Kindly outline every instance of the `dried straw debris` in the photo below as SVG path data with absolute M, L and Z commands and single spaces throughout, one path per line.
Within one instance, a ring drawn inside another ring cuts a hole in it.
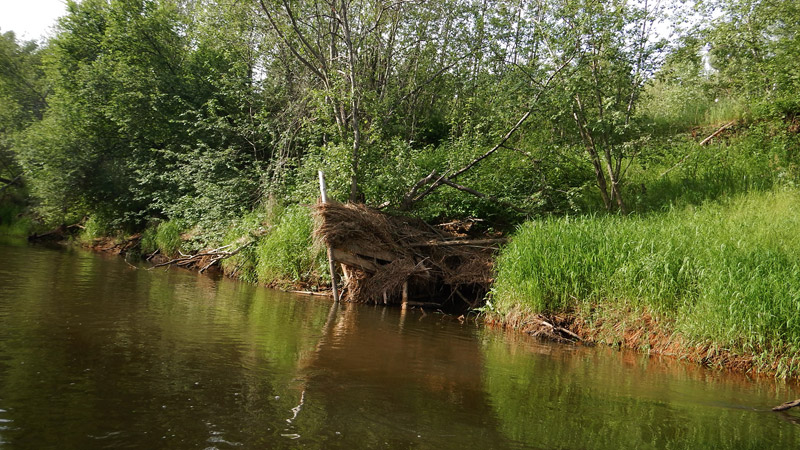
M 492 281 L 493 267 L 493 255 L 502 239 L 466 239 L 453 233 L 436 229 L 418 219 L 388 215 L 361 205 L 330 202 L 315 205 L 316 228 L 314 236 L 333 249 L 337 259 L 344 267 L 346 299 L 357 302 L 396 303 L 401 302 L 403 285 L 408 285 L 409 297 L 436 298 L 440 304 L 455 300 L 467 302 L 472 306 L 486 294 Z

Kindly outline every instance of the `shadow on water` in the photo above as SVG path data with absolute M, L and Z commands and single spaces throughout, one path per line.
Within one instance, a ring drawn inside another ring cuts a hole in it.
M 608 349 L 556 345 L 459 322 L 452 316 L 379 307 L 332 303 L 316 297 L 297 296 L 179 270 L 137 270 L 116 258 L 22 246 L 0 246 L 0 351 L 0 445 L 4 448 L 547 448 L 800 448 L 800 430 L 797 412 L 778 414 L 760 411 L 797 395 L 794 386 L 769 380 L 754 381 L 672 361 Z

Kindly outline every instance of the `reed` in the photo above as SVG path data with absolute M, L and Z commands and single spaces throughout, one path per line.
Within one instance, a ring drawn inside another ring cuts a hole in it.
M 496 283 L 492 292 L 492 309 L 500 316 L 521 310 L 531 313 L 575 313 L 593 321 L 603 318 L 590 315 L 610 311 L 649 312 L 658 320 L 668 323 L 690 344 L 715 346 L 733 351 L 764 356 L 764 363 L 774 355 L 794 355 L 800 348 L 800 192 L 796 188 L 741 195 L 716 203 L 670 210 L 664 213 L 629 217 L 609 216 L 551 219 L 524 223 L 498 258 Z

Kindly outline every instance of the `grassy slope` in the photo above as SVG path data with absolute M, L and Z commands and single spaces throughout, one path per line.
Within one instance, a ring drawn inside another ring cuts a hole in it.
M 757 355 L 754 361 L 756 368 L 776 371 L 785 375 L 799 373 L 795 356 L 800 350 L 800 189 L 785 189 L 739 195 L 724 201 L 637 217 L 604 216 L 548 220 L 523 224 L 499 258 L 497 280 L 493 293 L 494 311 L 501 316 L 524 313 L 573 313 L 590 326 L 633 320 L 633 316 L 652 315 L 654 320 L 642 325 L 673 333 L 670 339 L 679 339 L 687 347 L 709 347 L 736 354 Z M 604 341 L 625 342 L 625 326 L 607 326 Z

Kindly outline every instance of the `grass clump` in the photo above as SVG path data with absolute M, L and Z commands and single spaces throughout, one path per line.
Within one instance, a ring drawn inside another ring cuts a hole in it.
M 256 269 L 259 281 L 268 284 L 283 283 L 288 282 L 293 283 L 314 281 L 324 276 L 325 258 L 321 246 L 315 245 L 312 238 L 313 222 L 310 211 L 306 207 L 295 205 L 285 208 L 276 224 L 268 234 L 260 239 L 256 245 L 255 252 L 257 260 Z
M 166 255 L 176 255 L 183 242 L 181 234 L 183 228 L 178 222 L 173 220 L 160 223 L 156 226 L 146 228 L 142 234 L 141 247 L 142 252 L 147 253 L 151 253 L 157 250 Z
M 23 214 L 24 210 L 22 206 L 11 203 L 0 203 L 0 235 L 20 237 L 27 237 L 34 229 L 34 224 L 32 220 Z
M 526 223 L 518 229 L 511 243 L 504 248 L 498 260 L 497 279 L 493 291 L 493 308 L 502 315 L 521 309 L 530 313 L 575 313 L 591 320 L 602 320 L 603 311 L 647 311 L 663 322 L 667 322 L 690 343 L 764 356 L 764 363 L 800 351 L 800 192 L 796 188 L 736 196 L 718 203 L 635 217 L 612 216 L 554 219 Z
M 106 237 L 114 233 L 112 228 L 100 218 L 96 216 L 91 216 L 83 223 L 83 228 L 77 237 L 78 241 L 84 244 L 91 244 L 96 239 Z
M 221 245 L 229 245 L 233 248 L 238 248 L 244 243 L 264 235 L 270 231 L 279 220 L 282 209 L 277 203 L 269 203 L 260 206 L 232 221 L 221 241 Z M 259 282 L 257 269 L 258 261 L 256 249 L 258 245 L 251 245 L 244 248 L 237 254 L 220 262 L 224 272 L 230 276 L 248 282 L 255 283 Z

